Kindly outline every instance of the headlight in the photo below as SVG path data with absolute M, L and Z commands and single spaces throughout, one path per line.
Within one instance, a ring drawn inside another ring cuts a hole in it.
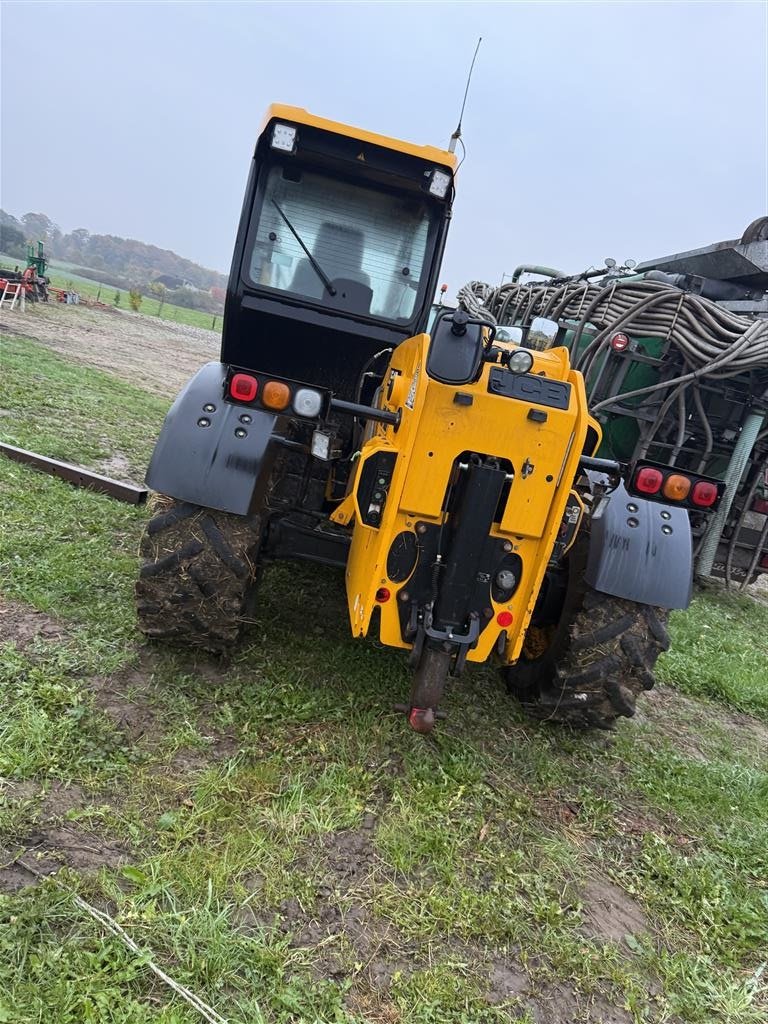
M 533 365 L 534 360 L 531 352 L 525 349 L 519 349 L 510 354 L 507 364 L 510 371 L 516 374 L 523 374 L 529 372 Z
M 432 173 L 429 185 L 429 193 L 439 198 L 444 198 L 448 191 L 451 181 L 451 175 L 445 172 L 435 169 Z
M 299 388 L 296 392 L 294 397 L 293 406 L 294 410 L 298 415 L 311 418 L 316 417 L 320 414 L 323 401 L 321 393 L 307 388 Z
M 275 123 L 272 133 L 271 146 L 274 149 L 286 152 L 293 153 L 295 149 L 297 130 L 295 126 L 279 123 Z

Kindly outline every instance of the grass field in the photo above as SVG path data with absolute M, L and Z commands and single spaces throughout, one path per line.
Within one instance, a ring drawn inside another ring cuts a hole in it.
M 136 637 L 131 593 L 144 512 L 0 460 L 3 529 L 0 568 L 6 607 L 0 623 L 0 1023 L 190 1024 L 203 1019 L 148 970 L 149 956 L 234 1024 L 269 1022 L 420 1024 L 629 1024 L 759 1024 L 768 1014 L 768 694 L 768 608 L 749 599 L 707 593 L 673 618 L 673 648 L 660 665 L 665 686 L 647 697 L 638 716 L 611 734 L 580 735 L 526 722 L 491 670 L 471 670 L 447 699 L 449 718 L 426 743 L 389 710 L 407 690 L 407 670 L 400 654 L 348 637 L 341 578 L 331 571 L 285 565 L 268 569 L 244 643 L 229 664 L 141 645 Z M 77 368 L 30 341 L 4 340 L 0 436 L 7 441 L 95 467 L 118 454 L 139 480 L 167 403 L 103 373 Z M 74 893 L 111 915 L 143 950 L 138 957 L 73 902 Z M 58 866 L 57 877 L 39 880 L 18 859 L 44 875 Z
M 119 307 L 123 309 L 130 309 L 128 291 L 94 281 L 74 273 L 71 265 L 50 261 L 48 275 L 53 288 L 76 290 L 82 295 L 94 298 L 99 297 L 102 302 L 112 305 L 116 294 L 120 295 Z M 222 314 L 214 314 L 179 306 L 166 302 L 160 308 L 160 302 L 153 297 L 143 296 L 140 312 L 147 315 L 158 315 L 163 319 L 221 332 Z M 23 267 L 24 261 L 0 253 L 0 267 L 12 268 L 18 264 Z

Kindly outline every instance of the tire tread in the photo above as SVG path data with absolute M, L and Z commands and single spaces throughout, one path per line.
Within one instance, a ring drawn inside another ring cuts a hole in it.
M 177 643 L 222 654 L 235 643 L 241 631 L 247 602 L 256 577 L 261 530 L 258 517 L 243 517 L 199 507 L 159 496 L 155 499 L 157 512 L 148 523 L 140 543 L 141 566 L 135 587 L 138 628 L 149 639 L 170 639 Z

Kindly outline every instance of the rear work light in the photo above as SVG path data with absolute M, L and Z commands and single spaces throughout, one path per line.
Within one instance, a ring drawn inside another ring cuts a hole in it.
M 285 383 L 277 381 L 268 381 L 263 385 L 261 400 L 265 407 L 275 410 L 282 410 L 286 408 L 291 400 L 291 390 Z
M 623 352 L 628 348 L 630 341 L 629 337 L 623 333 L 617 333 L 611 338 L 610 343 L 612 349 L 616 352 Z
M 258 389 L 258 380 L 249 374 L 241 373 L 235 373 L 231 379 L 229 387 L 230 396 L 234 399 L 240 401 L 249 402 L 253 401 L 256 396 Z
M 451 183 L 451 175 L 438 169 L 434 169 L 431 174 L 428 189 L 430 194 L 439 198 L 445 198 Z
M 682 501 L 687 497 L 691 489 L 691 480 L 687 476 L 672 473 L 664 481 L 662 492 L 665 497 L 673 501 Z
M 296 148 L 296 142 L 297 130 L 295 126 L 277 122 L 274 124 L 271 141 L 271 148 L 288 153 L 294 153 Z
M 652 467 L 643 467 L 636 471 L 633 482 L 634 488 L 637 492 L 645 494 L 657 494 L 660 490 L 664 479 L 661 471 Z

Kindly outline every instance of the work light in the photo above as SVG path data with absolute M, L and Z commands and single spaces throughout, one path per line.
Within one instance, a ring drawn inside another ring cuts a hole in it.
M 510 355 L 507 363 L 509 370 L 516 374 L 523 374 L 528 372 L 531 368 L 533 364 L 533 357 L 530 351 L 523 349 L 519 349 Z
M 272 133 L 271 146 L 274 149 L 290 153 L 295 152 L 297 130 L 295 126 L 279 123 L 275 123 Z
M 451 183 L 451 175 L 435 168 L 432 173 L 429 185 L 429 193 L 439 198 L 444 198 Z
M 316 458 L 326 461 L 330 461 L 332 452 L 332 436 L 316 429 L 313 433 L 311 441 L 311 454 Z

